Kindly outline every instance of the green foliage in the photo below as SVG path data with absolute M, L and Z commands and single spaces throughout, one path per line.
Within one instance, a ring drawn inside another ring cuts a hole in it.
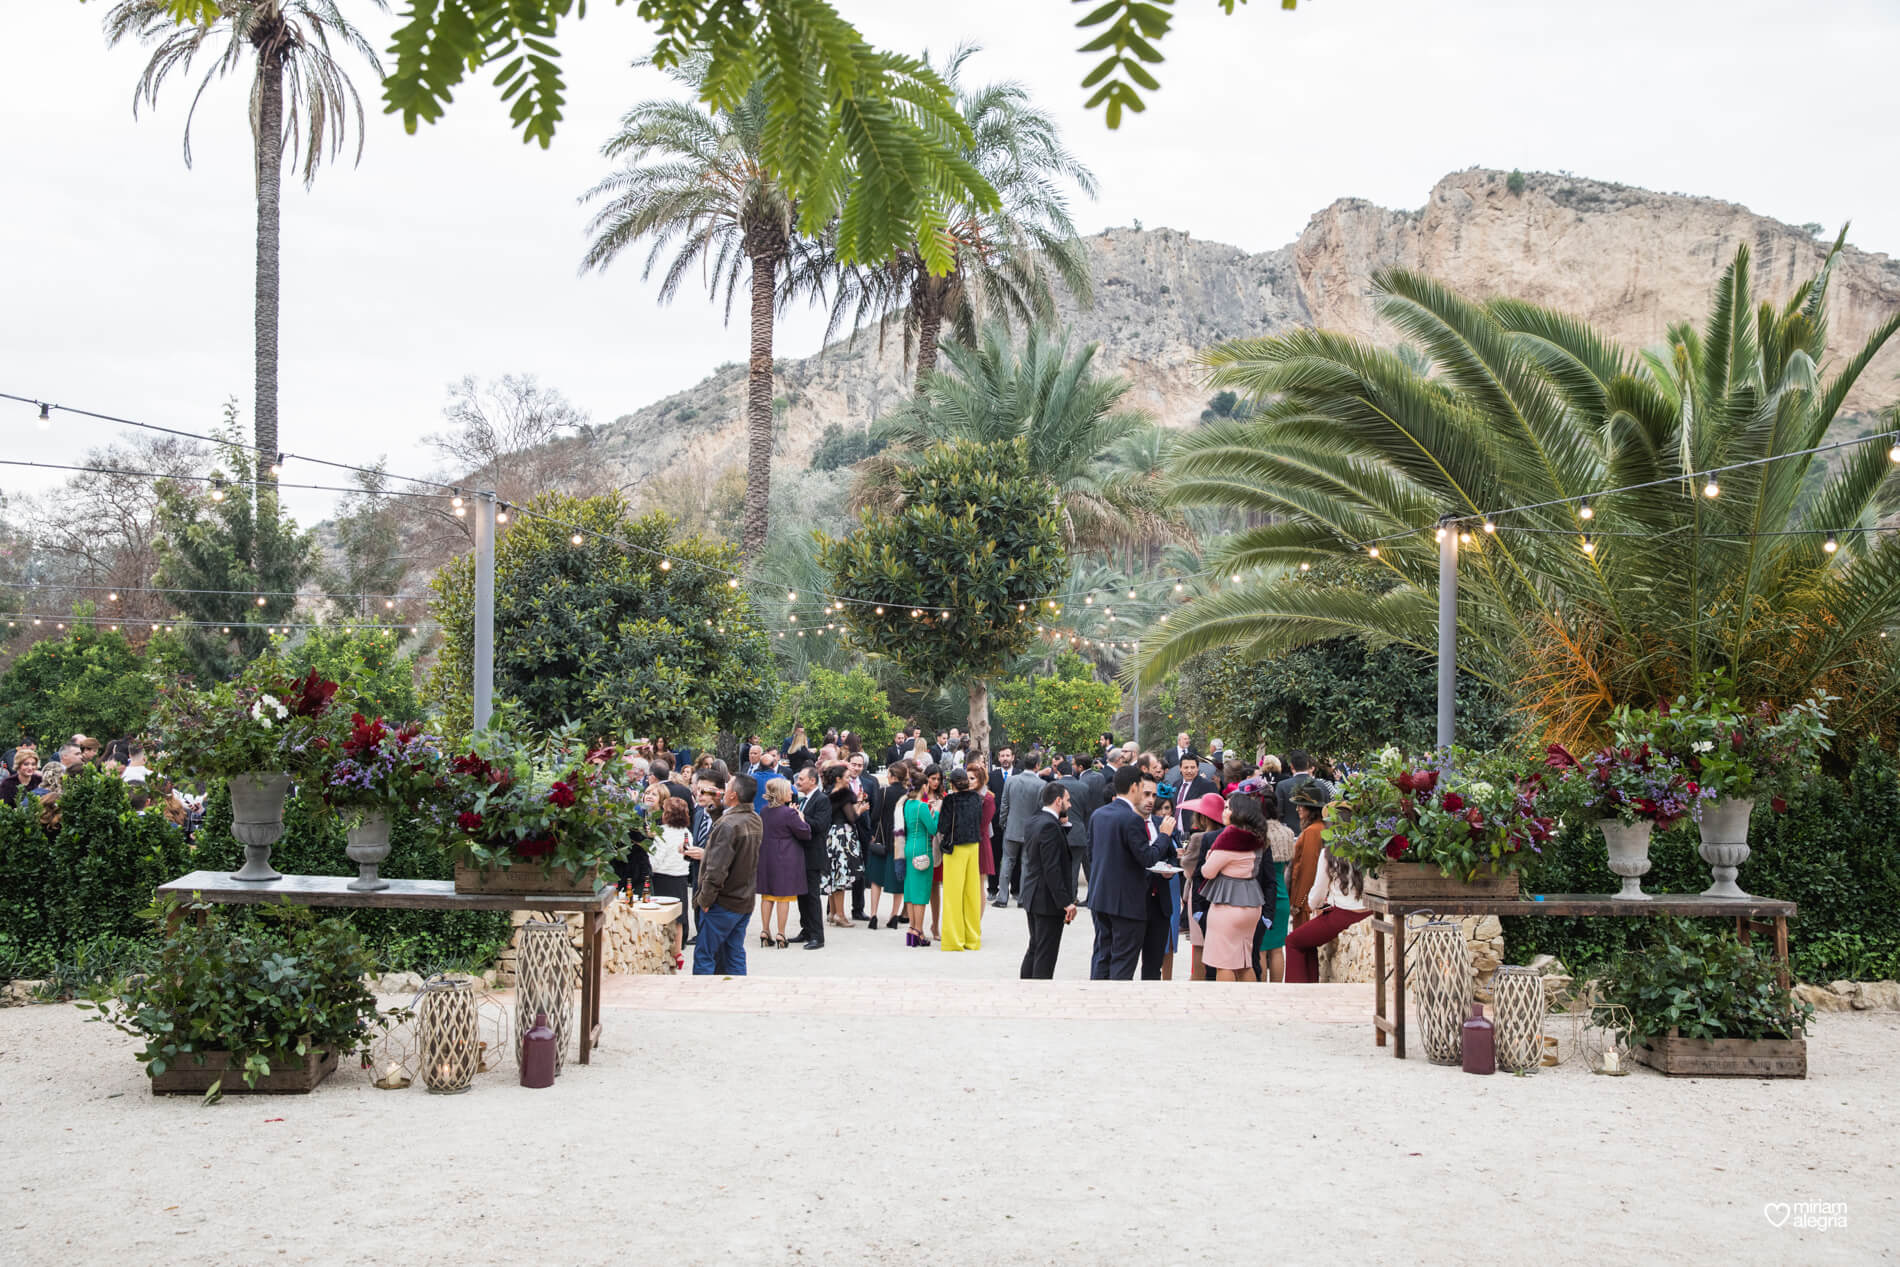
M 1105 122 L 1110 129 L 1119 128 L 1123 110 L 1138 114 L 1146 109 L 1141 93 L 1158 90 L 1161 85 L 1149 67 L 1160 64 L 1164 59 L 1157 46 L 1171 28 L 1173 0 L 1107 0 L 1078 21 L 1077 26 L 1085 30 L 1103 28 L 1079 48 L 1082 53 L 1104 53 L 1104 57 L 1081 82 L 1082 89 L 1097 88 L 1085 103 L 1085 108 L 1103 107 Z M 1224 12 L 1230 15 L 1248 0 L 1218 0 Z M 1282 10 L 1295 10 L 1298 0 L 1279 0 Z
M 618 493 L 585 499 L 547 492 L 521 508 L 500 536 L 496 549 L 495 684 L 497 699 L 518 703 L 532 729 L 552 731 L 571 719 L 594 738 L 630 733 L 676 735 L 748 731 L 768 714 L 777 688 L 770 649 L 742 591 L 728 587 L 725 572 L 737 566 L 734 548 L 697 538 L 675 539 L 673 521 L 659 512 L 635 519 Z M 446 733 L 465 736 L 470 730 L 474 592 L 473 557 L 464 554 L 435 575 L 433 610 L 446 639 L 426 686 L 425 698 L 444 713 Z M 682 561 L 662 569 L 660 551 Z M 580 530 L 584 543 L 576 547 L 569 535 Z
M 813 664 L 804 680 L 784 690 L 772 717 L 762 733 L 775 740 L 790 733 L 799 723 L 815 734 L 827 728 L 854 732 L 869 750 L 887 741 L 899 723 L 885 692 L 873 676 L 860 667 L 841 673 Z
M 1779 303 L 1756 303 L 1747 248 L 1739 250 L 1717 286 L 1705 326 L 1671 325 L 1666 349 L 1636 355 L 1572 317 L 1508 298 L 1472 303 L 1429 279 L 1396 270 L 1377 273 L 1381 314 L 1430 361 L 1430 377 L 1397 353 L 1321 330 L 1226 342 L 1203 354 L 1214 384 L 1267 403 L 1249 422 L 1212 424 L 1181 436 L 1174 459 L 1176 501 L 1241 511 L 1269 521 L 1240 532 L 1214 560 L 1220 568 L 1273 570 L 1265 579 L 1195 600 L 1143 648 L 1142 673 L 1151 682 L 1209 646 L 1240 645 L 1257 659 L 1342 634 L 1431 654 L 1436 644 L 1439 518 L 1453 515 L 1469 540 L 1460 544 L 1460 666 L 1506 690 L 1549 740 L 1585 744 L 1601 738 L 1611 710 L 1672 697 L 1704 673 L 1725 668 L 1740 698 L 1786 706 L 1821 690 L 1843 698 L 1829 721 L 1848 741 L 1900 733 L 1900 641 L 1881 636 L 1900 621 L 1900 539 L 1857 529 L 1875 524 L 1900 498 L 1885 438 L 1845 451 L 1816 496 L 1803 496 L 1821 444 L 1867 364 L 1900 328 L 1900 313 L 1885 316 L 1863 344 L 1829 360 L 1827 288 L 1839 243 L 1820 272 Z M 1363 571 L 1336 585 L 1309 586 L 1293 567 L 1357 557 Z M 1701 473 L 1732 464 L 1711 498 Z M 1597 497 L 1585 519 L 1580 500 L 1619 487 L 1633 491 Z M 1837 553 L 1821 548 L 1829 531 L 1841 538 Z
M 1620 952 L 1600 979 L 1596 1022 L 1610 1024 L 1612 1004 L 1629 1010 L 1632 1035 L 1652 1038 L 1663 1036 L 1673 1028 L 1688 1039 L 1791 1039 L 1812 1021 L 1813 1005 L 1798 1001 L 1779 983 L 1774 956 L 1751 945 L 1742 945 L 1728 930 L 1705 921 L 1666 918 L 1649 923 L 1650 941 L 1639 950 Z
M 82 980 L 96 974 L 101 958 L 110 964 L 124 958 L 115 947 L 148 933 L 136 913 L 149 904 L 155 887 L 187 871 L 190 854 L 180 829 L 167 822 L 156 806 L 137 812 L 130 807 L 127 785 L 111 773 L 84 766 L 63 780 L 57 829 L 43 827 L 40 801 L 28 797 L 23 807 L 0 806 L 0 952 L 9 962 L 0 966 L 0 976 L 60 977 Z
M 1507 178 L 1506 185 L 1509 192 L 1513 195 L 1521 195 L 1526 187 L 1526 176 L 1519 170 L 1514 168 Z
M 272 648 L 287 676 L 301 677 L 315 670 L 321 678 L 341 684 L 342 701 L 352 710 L 397 721 L 417 720 L 424 713 L 415 683 L 414 657 L 401 653 L 396 636 L 376 630 L 340 627 L 305 630 L 294 641 L 278 640 Z
M 1067 754 L 1095 751 L 1100 737 L 1121 707 L 1121 691 L 1114 686 L 1096 681 L 1091 667 L 1074 652 L 1062 652 L 1056 659 L 1054 675 L 1012 679 L 997 689 L 995 713 L 1011 743 L 1021 746 L 1034 742 L 1054 751 Z
M 1375 875 L 1387 862 L 1434 864 L 1443 875 L 1468 880 L 1485 868 L 1504 874 L 1520 870 L 1550 834 L 1553 822 L 1540 814 L 1528 760 L 1506 751 L 1479 753 L 1453 747 L 1422 758 L 1409 758 L 1389 746 L 1365 769 L 1346 779 L 1328 813 L 1323 839 L 1329 854 Z
M 1254 409 L 1252 403 L 1241 398 L 1232 390 L 1223 390 L 1210 399 L 1208 407 L 1200 415 L 1201 422 L 1208 423 L 1224 419 L 1243 421 L 1252 416 Z
M 274 489 L 255 489 L 249 482 L 233 482 L 218 490 L 166 481 L 159 482 L 157 585 L 180 591 L 170 597 L 183 616 L 218 627 L 192 627 L 182 634 L 196 674 L 207 681 L 226 677 L 263 652 L 270 640 L 265 629 L 288 620 L 298 588 L 315 572 L 315 539 L 282 510 Z M 244 481 L 250 465 L 247 452 L 226 444 L 220 450 L 221 469 Z M 227 406 L 227 428 L 235 428 L 234 416 Z
M 828 471 L 851 466 L 883 451 L 886 445 L 886 439 L 867 430 L 846 432 L 840 424 L 832 423 L 826 426 L 810 463 L 812 470 Z
M 343 705 L 333 702 L 339 685 L 313 675 L 287 680 L 274 662 L 264 658 L 247 665 L 239 676 L 200 688 L 182 683 L 162 690 L 153 722 L 162 771 L 175 778 L 224 778 L 250 772 L 282 772 L 298 777 L 321 773 L 331 761 L 329 746 L 348 732 Z
M 346 1056 L 366 1047 L 378 1018 L 375 999 L 362 979 L 375 965 L 358 932 L 343 918 L 317 919 L 308 908 L 286 906 L 236 910 L 210 906 L 190 912 L 204 919 L 181 918 L 162 935 L 156 970 L 113 987 L 97 987 L 84 1005 L 118 1029 L 146 1041 L 137 1057 L 153 1078 L 188 1061 L 194 1053 L 227 1051 L 249 1087 L 274 1068 L 297 1064 L 308 1051 L 334 1050 Z M 158 923 L 186 913 L 168 901 L 148 913 Z M 207 1091 L 207 1102 L 217 1100 L 221 1082 Z
M 10 664 L 0 680 L 0 747 L 37 739 L 42 753 L 50 754 L 76 732 L 107 739 L 143 733 L 158 689 L 149 662 L 121 633 L 79 621 L 62 636 L 36 642 Z
M 1036 605 L 1059 586 L 1068 569 L 1056 504 L 1046 484 L 1032 471 L 1026 440 L 985 443 L 959 442 L 935 446 L 895 475 L 901 510 L 893 515 L 862 511 L 856 531 L 842 541 L 820 536 L 819 548 L 834 594 L 882 606 L 848 603 L 842 617 L 863 649 L 890 659 L 924 682 L 977 679 L 996 672 L 1035 637 Z
M 1186 661 L 1177 678 L 1188 729 L 1224 738 L 1232 751 L 1250 754 L 1261 746 L 1280 753 L 1295 747 L 1317 754 L 1356 760 L 1389 744 L 1406 751 L 1423 751 L 1435 744 L 1436 682 L 1434 657 L 1409 648 L 1388 645 L 1375 650 L 1354 639 L 1333 638 L 1281 654 L 1254 659 L 1234 650 L 1213 650 Z M 1459 740 L 1472 748 L 1491 748 L 1510 734 L 1510 718 L 1500 690 L 1481 677 L 1461 673 L 1457 693 Z
M 1814 777 L 1789 794 L 1786 814 L 1759 805 L 1750 822 L 1751 853 L 1739 881 L 1749 892 L 1798 903 L 1800 916 L 1791 924 L 1791 959 L 1797 979 L 1822 982 L 1838 979 L 1891 979 L 1900 975 L 1900 933 L 1890 914 L 1900 906 L 1900 866 L 1891 843 L 1900 837 L 1900 785 L 1891 756 L 1871 747 L 1863 752 L 1846 779 Z M 1642 920 L 1505 918 L 1505 937 L 1515 962 L 1538 953 L 1553 953 L 1575 971 L 1598 968 L 1620 951 L 1643 946 Z M 1572 822 L 1523 869 L 1525 892 L 1608 892 L 1618 883 L 1608 868 L 1605 842 L 1593 823 Z M 1688 822 L 1653 836 L 1645 891 L 1696 894 L 1709 885 L 1709 866 L 1697 855 L 1698 831 Z
M 1823 693 L 1784 710 L 1743 707 L 1725 675 L 1717 673 L 1696 682 L 1694 697 L 1679 695 L 1666 711 L 1620 709 L 1612 716 L 1619 743 L 1652 741 L 1685 765 L 1700 786 L 1716 797 L 1758 798 L 1786 791 L 1814 773 L 1818 751 L 1833 733 L 1826 725 L 1826 711 L 1833 698 Z
M 965 198 L 993 207 L 997 196 L 957 151 L 970 137 L 941 80 L 919 59 L 874 49 L 824 0 L 774 0 L 709 4 L 704 0 L 637 0 L 636 11 L 657 31 L 651 61 L 663 69 L 697 62 L 703 103 L 716 110 L 731 108 L 756 88 L 773 119 L 760 154 L 763 167 L 797 198 L 802 231 L 814 236 L 833 224 L 840 254 L 848 261 L 878 262 L 915 239 L 939 273 L 952 266 L 939 206 Z M 573 0 L 417 0 L 394 39 L 395 68 L 384 84 L 389 112 L 402 114 L 406 129 L 439 119 L 454 88 L 470 70 L 501 61 L 495 81 L 525 139 L 549 145 L 566 100 L 554 37 Z
M 360 932 L 382 971 L 429 972 L 469 966 L 488 966 L 506 943 L 510 930 L 506 912 L 444 912 L 364 909 L 348 911 L 344 917 Z M 284 836 L 273 846 L 272 863 L 283 873 L 354 877 L 358 867 L 346 857 L 344 825 L 335 815 L 326 814 L 312 793 L 303 787 L 286 804 Z M 380 869 L 385 876 L 431 880 L 453 879 L 453 860 L 411 816 L 392 818 L 391 853 Z M 230 834 L 230 796 L 222 783 L 213 784 L 197 839 L 193 868 L 230 872 L 243 863 L 243 848 Z

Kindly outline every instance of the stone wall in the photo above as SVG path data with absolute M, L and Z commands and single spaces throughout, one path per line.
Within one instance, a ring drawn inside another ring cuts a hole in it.
M 1331 944 L 1320 951 L 1320 982 L 1362 983 L 1374 981 L 1372 919 L 1366 919 L 1352 926 Z M 1504 961 L 1504 942 L 1500 921 L 1494 916 L 1466 916 L 1458 920 L 1478 981 L 1476 997 L 1489 1002 L 1491 980 Z M 1412 970 L 1408 964 L 1408 986 L 1412 984 Z
M 671 925 L 656 925 L 636 917 L 627 904 L 617 901 L 608 908 L 604 918 L 604 972 L 625 974 L 670 974 L 677 971 L 672 950 Z M 525 922 L 546 917 L 530 912 L 512 912 L 512 927 L 510 941 L 495 965 L 497 985 L 505 988 L 513 986 L 516 961 L 515 935 Z M 583 947 L 582 915 L 576 913 L 565 916 L 578 964 Z

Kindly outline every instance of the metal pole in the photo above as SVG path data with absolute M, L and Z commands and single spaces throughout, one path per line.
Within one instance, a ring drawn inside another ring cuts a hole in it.
M 1449 747 L 1454 741 L 1456 666 L 1458 527 L 1455 521 L 1444 519 L 1439 524 L 1439 604 L 1438 649 L 1437 742 L 1438 747 Z
M 476 551 L 473 667 L 473 725 L 477 732 L 486 727 L 491 717 L 493 704 L 495 543 L 497 501 L 493 491 L 479 493 L 476 499 L 474 528 Z
M 1138 679 L 1134 688 L 1133 721 L 1134 738 L 1139 751 L 1141 745 L 1140 740 L 1140 685 Z

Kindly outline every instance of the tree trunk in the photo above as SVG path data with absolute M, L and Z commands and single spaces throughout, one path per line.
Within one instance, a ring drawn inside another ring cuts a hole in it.
M 990 747 L 989 694 L 987 682 L 979 677 L 971 680 L 968 686 L 969 711 L 968 716 L 968 730 L 971 752 L 982 754 L 987 763 Z
M 915 394 L 921 396 L 926 377 L 933 371 L 938 359 L 938 346 L 943 316 L 941 301 L 928 287 L 919 293 L 919 322 Z
M 767 531 L 772 451 L 773 322 L 777 256 L 755 255 L 751 257 L 751 346 L 748 372 L 746 414 L 748 439 L 746 484 L 742 536 L 742 556 L 747 563 L 755 561 L 764 549 Z
M 255 321 L 254 435 L 256 447 L 256 480 L 269 481 L 279 445 L 277 408 L 280 245 L 280 197 L 283 136 L 283 55 L 265 51 L 259 66 L 260 95 L 255 141 L 257 217 L 255 275 Z M 260 483 L 258 503 L 261 507 L 266 486 Z

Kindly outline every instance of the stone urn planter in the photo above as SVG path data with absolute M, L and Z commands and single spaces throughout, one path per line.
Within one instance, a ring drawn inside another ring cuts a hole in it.
M 1707 803 L 1702 807 L 1699 825 L 1701 840 L 1699 854 L 1710 865 L 1713 883 L 1702 893 L 1704 897 L 1746 900 L 1750 897 L 1737 885 L 1738 868 L 1749 858 L 1750 849 L 1747 843 L 1748 826 L 1753 804 L 1753 799 L 1723 798 Z
M 271 847 L 284 834 L 284 807 L 291 784 L 290 775 L 277 772 L 251 772 L 234 776 L 228 782 L 232 811 L 232 836 L 245 847 L 245 861 L 240 870 L 231 875 L 233 880 L 267 882 L 282 879 L 281 874 L 270 865 Z
M 359 868 L 359 876 L 346 887 L 352 891 L 378 891 L 389 887 L 389 881 L 378 876 L 378 868 L 390 852 L 391 823 L 387 811 L 368 811 L 359 822 L 346 830 L 346 854 Z
M 1597 821 L 1606 841 L 1610 871 L 1622 878 L 1622 888 L 1613 897 L 1620 900 L 1647 901 L 1651 898 L 1640 888 L 1640 878 L 1650 871 L 1652 864 L 1649 857 L 1650 842 L 1654 824 L 1646 820 L 1625 824 L 1619 819 L 1608 818 Z

